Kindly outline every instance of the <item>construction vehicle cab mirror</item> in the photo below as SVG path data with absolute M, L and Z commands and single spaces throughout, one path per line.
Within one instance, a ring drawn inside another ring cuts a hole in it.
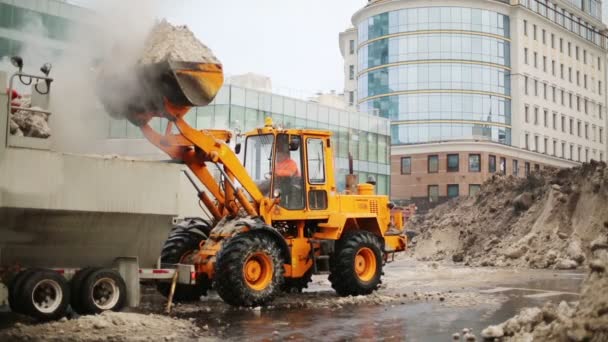
M 241 150 L 241 143 L 237 143 L 235 146 L 234 150 L 236 154 L 240 154 Z
M 289 143 L 289 150 L 293 152 L 294 151 L 298 151 L 300 147 L 300 139 L 298 138 L 294 139 L 293 136 L 292 136 Z

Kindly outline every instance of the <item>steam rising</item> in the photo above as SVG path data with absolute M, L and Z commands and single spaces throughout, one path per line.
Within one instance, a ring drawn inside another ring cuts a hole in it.
M 49 36 L 40 16 L 32 15 L 26 19 L 26 25 L 20 30 L 23 34 L 24 47 L 19 53 L 24 59 L 26 71 L 40 74 L 38 69 L 45 61 L 54 64 L 50 76 L 55 79 L 52 85 L 50 109 L 53 113 L 50 119 L 53 137 L 54 151 L 88 153 L 111 152 L 100 143 L 108 137 L 109 129 L 108 119 L 96 95 L 96 74 L 98 66 L 103 62 L 105 68 L 118 77 L 127 77 L 132 74 L 127 71 L 136 61 L 142 50 L 146 35 L 155 22 L 162 14 L 159 1 L 133 1 L 105 0 L 93 2 L 92 14 L 82 19 L 79 24 L 71 26 L 66 46 L 59 57 L 52 51 L 58 47 L 45 45 L 44 40 L 36 37 Z M 14 70 L 14 68 L 1 65 L 2 69 Z M 29 92 L 29 88 L 22 87 L 18 90 Z

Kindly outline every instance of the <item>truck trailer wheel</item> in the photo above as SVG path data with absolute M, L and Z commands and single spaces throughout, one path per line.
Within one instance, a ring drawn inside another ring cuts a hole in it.
M 18 292 L 17 303 L 21 308 L 20 312 L 31 316 L 40 320 L 48 321 L 49 320 L 56 320 L 66 315 L 70 300 L 69 286 L 64 277 L 55 271 L 46 269 L 38 269 L 28 273 L 21 284 L 21 288 Z
M 85 279 L 93 272 L 102 268 L 98 267 L 86 267 L 76 272 L 70 281 L 70 287 L 71 299 L 70 304 L 73 310 L 80 314 L 85 314 L 81 304 L 82 292 L 82 287 Z
M 187 259 L 198 249 L 201 242 L 207 239 L 209 233 L 212 228 L 210 223 L 201 219 L 195 218 L 188 218 L 173 228 L 161 251 L 161 264 L 173 265 L 180 263 L 187 263 Z M 198 301 L 202 295 L 206 295 L 207 291 L 210 286 L 210 281 L 200 278 L 197 285 L 177 284 L 174 295 L 173 301 L 180 302 Z M 170 282 L 157 282 L 157 289 L 161 295 L 168 298 L 170 290 Z
M 83 314 L 98 314 L 105 311 L 119 311 L 123 309 L 126 303 L 126 286 L 124 281 L 118 272 L 110 269 L 94 269 L 83 281 L 78 295 L 79 299 L 79 305 Z
M 359 295 L 366 295 L 376 290 L 380 283 L 380 279 L 382 272 L 382 255 L 379 238 L 372 233 L 365 231 L 356 231 L 354 232 L 346 233 L 341 239 L 336 242 L 335 251 L 331 256 L 329 281 L 334 289 L 340 296 Z
M 12 312 L 19 313 L 23 314 L 21 306 L 17 302 L 20 295 L 20 291 L 22 287 L 23 282 L 27 276 L 33 272 L 43 270 L 40 268 L 32 268 L 24 270 L 17 273 L 10 281 L 8 285 L 9 296 L 8 298 L 9 302 L 9 306 Z
M 229 304 L 237 306 L 247 306 L 252 307 L 264 305 L 272 301 L 276 295 L 280 292 L 283 282 L 284 263 L 279 246 L 270 236 L 253 231 L 236 235 L 228 240 L 217 254 L 215 268 L 215 288 L 222 299 Z

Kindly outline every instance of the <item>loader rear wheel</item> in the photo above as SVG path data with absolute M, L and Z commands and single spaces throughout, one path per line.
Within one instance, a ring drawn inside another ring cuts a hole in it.
M 236 306 L 246 306 L 251 307 L 264 305 L 272 301 L 280 291 L 283 281 L 284 264 L 279 246 L 270 236 L 254 232 L 246 232 L 229 239 L 217 254 L 215 266 L 215 288 L 222 299 L 229 304 Z
M 187 263 L 190 256 L 198 249 L 201 242 L 207 239 L 212 227 L 210 223 L 201 219 L 195 218 L 189 218 L 174 227 L 164 245 L 161 252 L 161 263 L 168 267 L 180 263 Z M 198 301 L 202 295 L 206 295 L 207 291 L 210 287 L 210 282 L 205 279 L 201 278 L 197 280 L 197 285 L 193 285 L 177 284 L 174 295 L 173 301 L 178 302 L 185 302 Z M 168 298 L 170 291 L 170 282 L 157 282 L 157 289 L 161 295 Z
M 359 295 L 364 295 L 369 294 L 378 288 L 382 272 L 382 253 L 378 237 L 366 231 L 356 231 L 348 233 L 336 242 L 335 252 L 332 254 L 330 262 L 330 274 L 329 279 L 334 289 L 340 296 Z

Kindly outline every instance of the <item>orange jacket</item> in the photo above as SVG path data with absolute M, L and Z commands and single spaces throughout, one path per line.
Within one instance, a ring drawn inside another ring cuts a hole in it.
M 275 172 L 276 176 L 283 177 L 287 177 L 300 176 L 300 172 L 297 163 L 293 160 L 289 158 L 286 158 L 286 159 L 276 164 Z

